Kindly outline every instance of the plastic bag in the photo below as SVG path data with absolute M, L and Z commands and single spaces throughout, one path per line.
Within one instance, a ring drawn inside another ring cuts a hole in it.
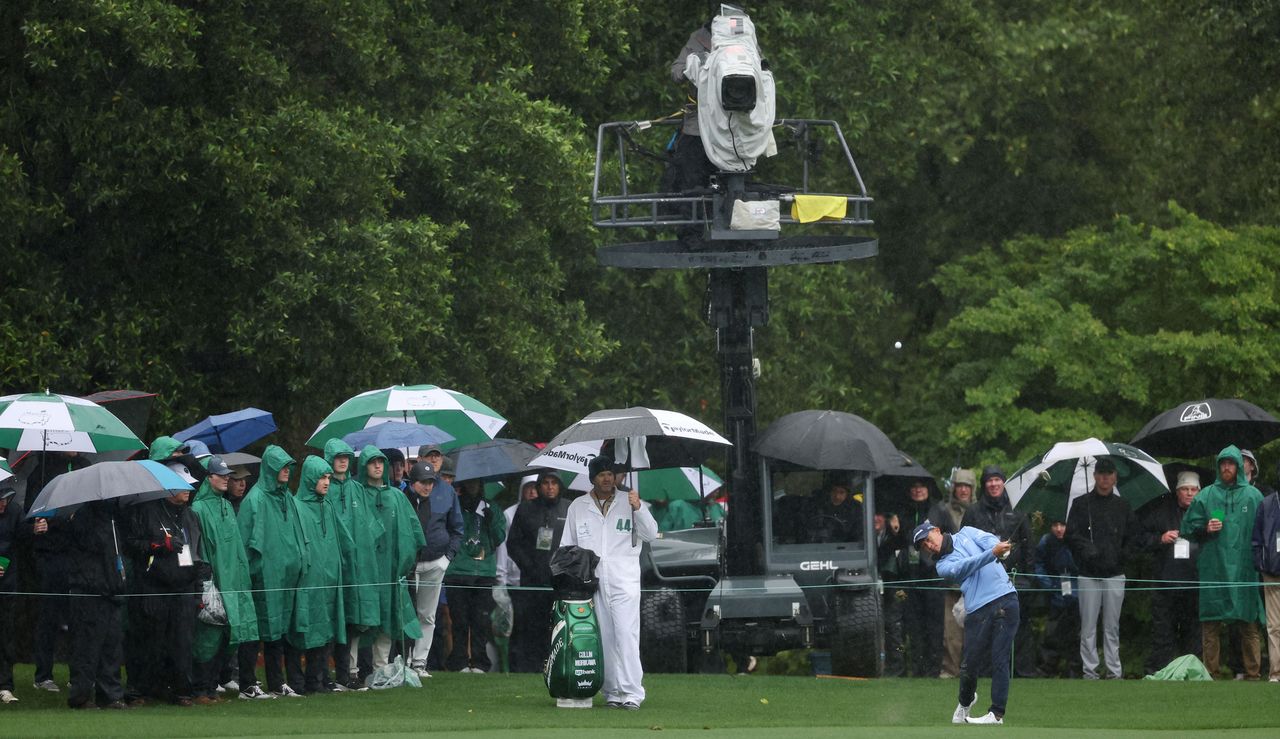
M 202 588 L 200 604 L 197 616 L 200 621 L 211 626 L 228 626 L 228 620 L 222 597 L 212 579 L 202 581 Z
M 514 617 L 512 600 L 505 586 L 501 585 L 494 585 L 492 592 L 495 607 L 491 614 L 492 633 L 494 637 L 510 637 L 512 632 Z
M 595 593 L 598 585 L 595 570 L 600 558 L 593 551 L 575 546 L 557 548 L 551 556 L 549 565 L 552 578 L 552 585 L 558 600 L 589 600 Z
M 406 670 L 402 656 L 397 656 L 393 662 L 375 670 L 367 677 L 366 682 L 367 687 L 377 690 L 399 687 L 405 685 L 416 688 L 421 688 L 421 680 L 413 670 Z

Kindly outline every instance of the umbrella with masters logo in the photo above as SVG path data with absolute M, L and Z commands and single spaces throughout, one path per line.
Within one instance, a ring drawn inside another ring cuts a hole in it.
M 120 450 L 139 450 L 147 447 L 128 427 L 109 411 L 94 402 L 77 397 L 46 392 L 0 396 L 0 448 L 27 451 L 70 451 L 92 453 Z

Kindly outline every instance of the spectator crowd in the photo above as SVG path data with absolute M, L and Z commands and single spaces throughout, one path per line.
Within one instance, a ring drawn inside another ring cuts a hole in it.
M 62 692 L 52 670 L 60 639 L 70 657 L 67 702 L 73 708 L 130 708 L 153 702 L 206 706 L 227 699 L 264 700 L 367 689 L 370 676 L 398 658 L 422 679 L 434 669 L 468 673 L 541 671 L 546 660 L 552 601 L 550 558 L 563 536 L 571 500 L 559 473 L 549 469 L 522 479 L 515 502 L 504 510 L 491 503 L 480 480 L 455 481 L 452 460 L 430 444 L 409 459 L 398 449 L 352 448 L 337 438 L 300 462 L 279 446 L 267 446 L 256 470 L 229 464 L 200 445 L 161 436 L 150 445 L 150 457 L 180 472 L 195 490 L 144 503 L 90 502 L 70 515 L 28 518 L 11 480 L 0 484 L 0 592 L 16 593 L 19 569 L 29 566 L 39 594 L 30 644 L 36 690 Z M 1271 682 L 1280 680 L 1280 496 L 1260 482 L 1255 455 L 1229 446 L 1218 455 L 1215 481 L 1205 486 L 1196 471 L 1179 472 L 1174 490 L 1135 511 L 1117 490 L 1117 467 L 1105 456 L 1096 460 L 1091 491 L 1073 502 L 1063 520 L 1035 521 L 1011 506 L 1000 467 L 955 470 L 942 495 L 934 495 L 929 478 L 911 479 L 903 500 L 874 514 L 875 544 L 884 590 L 885 675 L 956 678 L 964 671 L 963 595 L 957 584 L 941 584 L 932 548 L 912 545 L 912 533 L 926 523 L 950 536 L 969 526 L 1010 544 L 999 563 L 1021 596 L 1011 669 L 1019 677 L 1123 678 L 1121 615 L 1135 583 L 1150 583 L 1149 650 L 1142 672 L 1153 674 L 1181 654 L 1196 654 L 1215 677 L 1225 668 L 1242 680 L 1262 679 L 1264 626 Z M 645 504 L 662 531 L 715 524 L 726 516 L 725 506 L 711 496 L 700 503 L 665 501 Z M 0 702 L 16 702 L 13 674 L 16 597 L 0 597 Z M 55 477 L 87 465 L 79 454 L 50 452 L 33 462 L 24 497 L 27 507 Z M 821 502 L 832 525 L 858 528 L 862 513 L 847 489 L 836 486 Z
M 233 696 L 246 700 L 292 699 L 316 693 L 366 690 L 371 676 L 398 658 L 421 679 L 434 669 L 466 673 L 542 671 L 547 655 L 552 601 L 550 555 L 560 545 L 570 504 L 559 472 L 550 469 L 524 479 L 516 504 L 504 510 L 490 503 L 479 480 L 455 481 L 453 461 L 437 445 L 422 446 L 410 460 L 399 449 L 353 448 L 336 438 L 326 443 L 323 455 L 297 460 L 279 446 L 267 446 L 259 464 L 230 466 L 202 444 L 161 436 L 149 446 L 149 457 L 177 471 L 195 490 L 132 505 L 119 499 L 85 503 L 69 515 L 27 517 L 27 508 L 55 477 L 88 466 L 84 455 L 51 452 L 33 455 L 23 505 L 11 478 L 0 484 L 0 589 L 17 594 L 19 570 L 27 566 L 37 594 L 31 647 L 35 690 L 66 692 L 69 707 L 125 709 L 159 701 L 184 706 L 214 704 Z M 0 597 L 0 701 L 17 702 L 13 674 L 17 597 Z M 55 681 L 54 664 L 60 641 L 69 658 L 69 683 Z M 660 518 L 684 521 L 691 513 L 662 507 Z

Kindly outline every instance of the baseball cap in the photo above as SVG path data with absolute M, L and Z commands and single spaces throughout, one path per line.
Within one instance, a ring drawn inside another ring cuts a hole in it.
M 419 448 L 418 457 L 420 459 L 425 457 L 432 452 L 442 453 L 441 445 L 436 444 L 430 444 L 426 445 L 423 445 Z
M 234 479 L 239 480 L 246 479 L 251 476 L 251 474 L 247 467 L 241 465 L 232 466 L 230 476 Z
M 442 461 L 439 474 L 446 475 L 456 476 L 456 463 L 452 457 L 445 456 Z
M 212 453 L 207 444 L 197 439 L 193 439 L 183 442 L 190 454 L 198 458 L 209 457 Z
M 409 480 L 412 482 L 437 482 L 437 475 L 433 467 L 429 463 L 421 462 L 417 462 L 411 468 L 409 474 Z
M 206 466 L 207 471 L 212 475 L 226 476 L 230 476 L 232 472 L 231 468 L 226 465 L 223 459 L 219 456 L 214 455 L 208 458 Z
M 0 490 L 0 500 L 6 499 L 16 495 L 16 489 L 12 487 L 6 487 Z
M 914 529 L 912 536 L 912 542 L 918 550 L 921 543 L 929 534 L 931 530 L 938 527 L 926 519 Z
M 190 472 L 189 468 L 184 464 L 180 462 L 169 462 L 164 465 L 176 474 L 185 482 L 193 485 L 197 482 Z

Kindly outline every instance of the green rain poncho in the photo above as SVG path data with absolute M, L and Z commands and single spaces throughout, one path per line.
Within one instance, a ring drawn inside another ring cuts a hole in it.
M 385 531 L 376 511 L 370 493 L 355 476 L 357 469 L 354 452 L 348 444 L 336 438 L 326 442 L 324 451 L 325 461 L 331 466 L 339 455 L 350 455 L 352 460 L 344 480 L 332 479 L 329 498 L 352 541 L 351 551 L 343 553 L 343 577 L 348 586 L 343 590 L 346 624 L 374 628 L 381 623 L 381 602 L 379 589 L 376 584 L 384 581 L 378 563 L 377 550 Z
M 238 521 L 247 556 L 254 591 L 253 596 L 258 619 L 260 638 L 264 641 L 276 641 L 292 631 L 306 631 L 305 613 L 295 614 L 296 589 L 301 581 L 306 553 L 304 536 L 296 501 L 285 483 L 276 482 L 280 470 L 296 463 L 282 448 L 271 444 L 263 453 L 260 479 L 246 494 L 240 507 Z
M 212 566 L 214 584 L 221 593 L 228 620 L 228 626 L 213 626 L 197 620 L 193 644 L 193 657 L 196 662 L 206 662 L 214 658 L 224 635 L 228 636 L 231 645 L 259 640 L 258 624 L 251 589 L 249 566 L 235 513 L 231 505 L 211 487 L 210 481 L 207 477 L 199 486 L 191 509 L 199 521 L 201 533 L 199 557 Z
M 411 574 L 416 564 L 418 549 L 425 545 L 425 536 L 415 512 L 402 491 L 389 485 L 371 486 L 366 478 L 368 462 L 381 458 L 385 471 L 390 467 L 379 448 L 369 445 L 362 450 L 360 458 L 360 480 L 364 485 L 385 532 L 377 547 L 380 582 L 393 584 L 379 588 L 381 600 L 380 631 L 394 638 L 405 637 L 414 639 L 421 638 L 421 629 L 405 578 Z
M 171 436 L 160 436 L 155 439 L 150 446 L 148 452 L 148 459 L 154 461 L 161 461 L 169 459 L 176 450 L 183 446 L 182 442 Z
M 352 544 L 344 525 L 339 521 L 335 500 L 317 493 L 316 487 L 323 476 L 332 472 L 330 465 L 319 457 L 311 455 L 304 459 L 296 501 L 305 535 L 308 566 L 302 576 L 302 587 L 297 596 L 297 612 L 305 614 L 306 632 L 290 632 L 288 639 L 296 648 L 309 649 L 323 646 L 331 642 L 346 643 L 342 563 L 349 555 Z
M 1239 587 L 1217 585 L 1202 587 L 1199 592 L 1199 617 L 1201 621 L 1235 621 L 1263 623 L 1263 608 L 1258 587 L 1259 577 L 1254 565 L 1251 547 L 1251 539 L 1257 510 L 1262 500 L 1260 492 L 1246 482 L 1243 456 L 1236 446 L 1228 446 L 1216 457 L 1219 464 L 1224 460 L 1234 461 L 1238 471 L 1236 481 L 1229 485 L 1222 483 L 1221 474 L 1213 484 L 1201 490 L 1193 500 L 1182 520 L 1180 532 L 1183 537 L 1195 540 L 1201 543 L 1197 566 L 1201 583 L 1242 583 Z M 1208 521 L 1220 514 L 1224 527 L 1217 533 L 1207 532 Z

